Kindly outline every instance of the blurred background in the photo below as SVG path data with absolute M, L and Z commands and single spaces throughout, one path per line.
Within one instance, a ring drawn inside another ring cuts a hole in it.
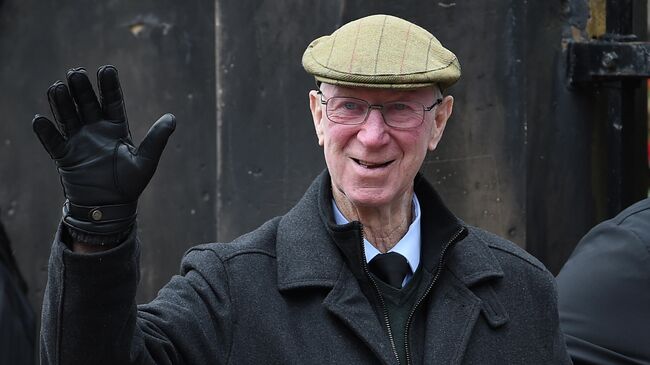
M 325 166 L 312 126 L 307 94 L 315 83 L 301 68 L 301 56 L 309 42 L 351 20 L 374 13 L 397 15 L 426 28 L 459 57 L 463 72 L 460 82 L 447 92 L 455 97 L 455 110 L 439 148 L 428 156 L 422 170 L 459 218 L 510 239 L 536 256 L 556 274 L 577 242 L 591 227 L 648 194 L 647 60 L 629 60 L 648 48 L 642 42 L 635 53 L 622 43 L 647 39 L 647 1 L 605 0 L 505 1 L 501 0 L 411 1 L 344 0 L 202 1 L 141 0 L 75 1 L 0 0 L 0 112 L 0 222 L 7 232 L 2 242 L 13 261 L 16 293 L 26 294 L 37 322 L 28 325 L 36 332 L 44 288 L 51 240 L 59 222 L 63 195 L 54 165 L 34 135 L 30 123 L 35 113 L 50 114 L 45 91 L 71 67 L 85 66 L 91 75 L 100 65 L 114 64 L 119 70 L 133 138 L 138 144 L 154 120 L 167 111 L 176 114 L 178 124 L 152 181 L 140 200 L 138 229 L 142 242 L 142 272 L 137 301 L 148 302 L 178 269 L 183 252 L 195 244 L 229 240 L 290 209 L 313 179 Z M 593 47 L 597 38 L 610 45 Z

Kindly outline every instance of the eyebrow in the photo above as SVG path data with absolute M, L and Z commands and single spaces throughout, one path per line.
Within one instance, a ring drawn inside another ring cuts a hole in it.
M 386 91 L 386 95 L 390 95 L 390 100 L 385 100 L 382 102 L 404 101 L 411 100 L 414 92 L 418 91 L 418 89 L 409 89 L 403 90 L 395 89 L 390 91 Z M 365 100 L 369 102 L 364 95 L 359 95 L 354 92 L 354 88 L 344 87 L 339 86 L 338 88 L 341 92 L 329 94 L 329 92 L 326 92 L 319 88 L 320 93 L 328 97 L 351 97 Z M 384 95 L 380 95 L 380 99 L 386 99 Z M 435 93 L 431 96 L 435 99 Z M 424 104 L 426 102 L 421 102 Z

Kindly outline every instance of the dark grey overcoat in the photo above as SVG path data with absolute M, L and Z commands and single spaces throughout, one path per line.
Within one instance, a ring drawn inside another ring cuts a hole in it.
M 358 221 L 339 227 L 333 223 L 329 177 L 325 171 L 312 185 L 298 204 L 284 216 L 273 219 L 254 231 L 228 244 L 208 244 L 189 249 L 182 262 L 180 275 L 174 276 L 151 303 L 136 307 L 134 300 L 138 276 L 139 243 L 134 234 L 118 247 L 99 254 L 84 255 L 72 253 L 60 240 L 60 229 L 53 244 L 42 322 L 41 357 L 44 364 L 397 364 L 381 314 L 363 276 L 365 263 L 357 262 L 352 250 L 344 255 L 345 248 L 361 244 L 362 238 Z M 435 282 L 413 315 L 408 334 L 408 348 L 411 363 L 419 364 L 570 364 L 563 337 L 559 330 L 554 279 L 541 263 L 514 244 L 479 229 L 464 226 L 446 210 L 430 185 L 422 180 L 415 188 L 422 208 L 424 282 Z M 431 227 L 446 233 L 427 234 Z M 445 243 L 436 240 L 446 235 L 450 238 Z

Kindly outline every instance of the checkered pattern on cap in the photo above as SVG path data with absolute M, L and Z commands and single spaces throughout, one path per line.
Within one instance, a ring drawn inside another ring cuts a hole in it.
M 388 15 L 373 15 L 347 23 L 330 35 L 321 37 L 311 42 L 303 54 L 302 63 L 305 70 L 321 82 L 356 87 L 397 88 L 416 88 L 437 84 L 444 89 L 456 82 L 460 76 L 460 65 L 455 55 L 443 46 L 431 33 L 416 25 L 400 18 Z

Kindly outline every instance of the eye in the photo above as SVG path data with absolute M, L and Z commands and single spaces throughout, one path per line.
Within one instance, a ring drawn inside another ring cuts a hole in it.
M 357 102 L 351 101 L 346 101 L 343 105 L 344 108 L 351 111 L 359 109 L 359 105 Z
M 387 112 L 406 113 L 411 113 L 415 112 L 419 109 L 418 108 L 415 103 L 407 102 L 398 102 L 400 101 L 391 103 L 385 105 Z
M 406 104 L 397 102 L 399 103 L 394 103 L 392 106 L 394 109 L 399 111 L 406 110 L 409 108 Z

